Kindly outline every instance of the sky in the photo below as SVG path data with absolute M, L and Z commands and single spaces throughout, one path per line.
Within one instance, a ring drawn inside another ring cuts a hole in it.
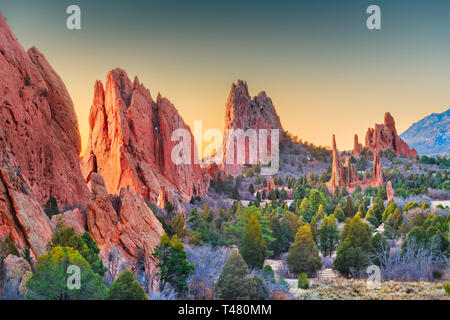
M 89 133 L 88 117 L 92 101 L 95 80 L 105 81 L 108 71 L 117 67 L 124 69 L 132 80 L 136 74 L 155 98 L 159 92 L 173 102 L 188 125 L 193 126 L 194 121 L 203 121 L 203 129 L 215 128 L 223 130 L 225 105 L 232 83 L 240 79 L 247 81 L 252 96 L 263 90 L 271 97 L 285 129 L 302 139 L 318 145 L 331 146 L 331 135 L 335 133 L 339 150 L 352 149 L 355 132 L 363 142 L 366 129 L 382 122 L 384 113 L 389 110 L 396 121 L 398 134 L 432 112 L 439 113 L 449 108 L 450 100 L 450 1 L 432 1 L 399 0 L 391 1 L 361 0 L 271 1 L 261 0 L 193 1 L 151 0 L 142 1 L 58 0 L 26 1 L 20 0 L 0 0 L 0 10 L 24 48 L 36 46 L 46 57 L 65 83 L 74 102 L 84 147 Z M 76 3 L 81 9 L 81 30 L 68 30 L 66 26 L 66 7 Z M 381 7 L 381 30 L 370 30 L 366 27 L 367 7 L 373 3 Z

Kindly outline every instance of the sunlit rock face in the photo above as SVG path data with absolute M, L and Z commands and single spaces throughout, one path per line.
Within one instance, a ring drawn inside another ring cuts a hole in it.
M 82 159 L 82 167 L 85 178 L 89 183 L 92 172 L 98 172 L 103 176 L 108 193 L 117 194 L 121 188 L 129 186 L 139 194 L 150 200 L 157 201 L 161 186 L 167 192 L 170 202 L 176 199 L 189 201 L 191 196 L 204 194 L 209 184 L 209 174 L 202 170 L 196 159 L 195 143 L 189 127 L 184 122 L 171 102 L 159 94 L 155 102 L 149 91 L 135 78 L 133 83 L 122 69 L 115 69 L 108 73 L 105 86 L 99 80 L 94 85 L 94 97 L 89 119 L 90 131 L 87 149 Z M 171 157 L 175 146 L 179 146 L 179 140 L 172 141 L 172 134 L 179 129 L 185 130 L 190 141 L 188 163 L 176 164 Z
M 6 143 L 23 175 L 28 181 L 34 198 L 42 205 L 52 195 L 57 199 L 61 209 L 78 206 L 85 204 L 88 197 L 88 190 L 80 170 L 79 157 L 81 143 L 77 119 L 72 101 L 63 82 L 44 57 L 36 48 L 31 48 L 27 53 L 18 42 L 0 13 L 0 122 Z

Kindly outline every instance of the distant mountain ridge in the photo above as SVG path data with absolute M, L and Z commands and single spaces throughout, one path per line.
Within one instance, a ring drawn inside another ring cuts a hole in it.
M 426 117 L 415 123 L 403 133 L 400 136 L 403 140 L 416 149 L 420 155 L 431 155 L 450 156 L 450 108 L 440 114 L 434 113 Z

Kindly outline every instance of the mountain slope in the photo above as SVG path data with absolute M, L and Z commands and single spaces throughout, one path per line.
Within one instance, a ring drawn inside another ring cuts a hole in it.
M 413 147 L 422 155 L 450 155 L 450 108 L 444 112 L 439 114 L 434 113 L 413 124 L 410 128 L 399 136 L 412 147 Z

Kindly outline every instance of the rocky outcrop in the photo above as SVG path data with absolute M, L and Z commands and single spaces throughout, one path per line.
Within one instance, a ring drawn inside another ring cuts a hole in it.
M 384 117 L 384 124 L 376 124 L 374 128 L 369 128 L 366 134 L 365 141 L 365 147 L 366 149 L 375 153 L 376 150 L 380 151 L 384 151 L 391 150 L 398 156 L 417 157 L 418 154 L 416 150 L 411 148 L 398 136 L 395 125 L 395 122 L 391 114 L 387 112 Z
M 91 180 L 92 197 L 87 206 L 87 224 L 90 233 L 100 248 L 100 256 L 104 262 L 112 272 L 115 267 L 111 267 L 111 261 L 115 260 L 119 269 L 135 267 L 137 262 L 142 261 L 145 270 L 145 274 L 149 276 L 154 273 L 156 262 L 152 255 L 154 249 L 159 243 L 160 237 L 164 232 L 163 228 L 161 224 L 147 205 L 143 197 L 135 193 L 133 189 L 129 187 L 122 188 L 120 192 L 120 208 L 115 209 L 110 200 L 103 178 L 97 173 L 92 173 Z
M 386 189 L 387 199 L 389 201 L 393 200 L 394 196 L 394 192 L 391 181 L 388 181 L 386 185 Z
M 73 206 L 85 203 L 89 194 L 80 169 L 79 158 L 81 143 L 77 120 L 72 101 L 63 82 L 44 57 L 36 48 L 31 48 L 27 53 L 17 41 L 0 13 L 0 93 L 1 97 L 0 106 L 0 122 L 7 145 L 23 175 L 29 181 L 30 191 L 41 206 L 52 195 L 57 199 L 62 209 L 67 206 Z
M 162 209 L 164 209 L 166 205 L 169 200 L 168 199 L 168 195 L 166 190 L 161 186 L 159 190 L 159 193 L 157 202 L 157 206 Z
M 105 88 L 100 81 L 95 82 L 93 103 L 89 118 L 90 130 L 88 147 L 82 159 L 82 167 L 85 178 L 89 181 L 93 172 L 98 172 L 104 177 L 106 187 L 109 193 L 117 194 L 121 188 L 129 186 L 139 194 L 148 199 L 157 198 L 160 187 L 164 187 L 170 195 L 169 199 L 175 198 L 189 201 L 190 197 L 195 194 L 203 194 L 207 189 L 209 182 L 209 175 L 196 164 L 196 155 L 194 139 L 190 130 L 169 100 L 159 95 L 155 102 L 152 98 L 150 92 L 135 78 L 132 83 L 126 73 L 120 69 L 116 69 L 108 73 Z M 190 151 L 191 155 L 190 164 L 175 164 L 171 159 L 173 148 L 180 143 L 172 140 L 172 134 L 179 129 L 184 129 L 191 141 Z
M 12 255 L 8 255 L 2 263 L 0 260 L 0 297 L 9 300 L 16 300 L 24 298 L 23 294 L 25 289 L 23 285 L 24 280 L 28 279 L 28 275 L 31 275 L 32 271 L 31 267 L 28 261 L 23 258 Z
M 332 174 L 331 179 L 329 183 L 332 190 L 334 192 L 336 188 L 340 188 L 346 187 L 347 189 L 352 188 L 352 186 L 356 181 L 356 175 L 354 165 L 349 163 L 349 158 L 347 157 L 345 161 L 345 165 L 342 164 L 341 158 L 338 151 L 336 143 L 335 135 L 333 135 L 332 142 L 332 155 L 333 159 L 332 170 Z
M 0 126 L 0 241 L 9 235 L 21 253 L 26 247 L 30 248 L 31 257 L 36 258 L 40 255 L 46 253 L 46 244 L 50 241 L 53 231 L 51 227 L 50 221 L 38 203 L 33 197 L 32 191 L 26 178 L 22 174 L 22 170 L 14 163 L 14 158 L 8 148 L 7 141 L 4 137 Z
M 344 165 L 342 159 L 337 148 L 335 136 L 333 134 L 332 143 L 332 156 L 333 158 L 331 179 L 327 184 L 330 189 L 334 192 L 337 188 L 341 189 L 345 187 L 347 190 L 351 191 L 357 186 L 365 187 L 369 185 L 376 187 L 383 185 L 383 176 L 381 160 L 378 152 L 374 152 L 373 171 L 372 178 L 368 179 L 364 178 L 362 181 L 358 180 L 355 167 L 350 161 L 350 157 L 346 156 Z
M 80 209 L 76 208 L 73 210 L 71 210 L 59 215 L 56 215 L 52 216 L 51 221 L 53 228 L 55 229 L 60 219 L 61 219 L 64 225 L 68 227 L 73 227 L 77 233 L 81 235 L 82 234 L 87 230 L 86 225 L 87 227 L 86 214 L 81 211 Z
M 355 154 L 359 154 L 363 149 L 364 148 L 362 144 L 360 142 L 359 144 L 359 139 L 357 134 L 355 134 L 354 137 L 354 147 L 352 153 Z
M 279 129 L 279 139 L 283 142 L 286 138 L 280 119 L 271 100 L 264 91 L 260 93 L 252 99 L 249 94 L 247 83 L 243 81 L 239 80 L 237 84 L 233 84 L 226 104 L 225 117 L 225 125 L 223 147 L 223 169 L 226 174 L 235 175 L 239 174 L 244 164 L 237 161 L 237 150 L 234 144 L 234 138 L 228 134 L 229 130 L 243 130 L 244 132 L 249 129 L 255 129 L 258 134 L 260 129 Z M 245 163 L 249 163 L 249 141 L 245 141 Z M 232 152 L 231 159 L 235 159 L 231 164 L 226 161 L 228 152 Z M 267 143 L 268 151 L 268 155 L 270 155 L 270 130 L 268 133 L 269 138 Z M 262 160 L 258 156 L 258 161 Z
M 270 191 L 276 189 L 275 183 L 273 178 L 271 175 L 267 180 L 266 191 L 267 195 L 268 195 Z

